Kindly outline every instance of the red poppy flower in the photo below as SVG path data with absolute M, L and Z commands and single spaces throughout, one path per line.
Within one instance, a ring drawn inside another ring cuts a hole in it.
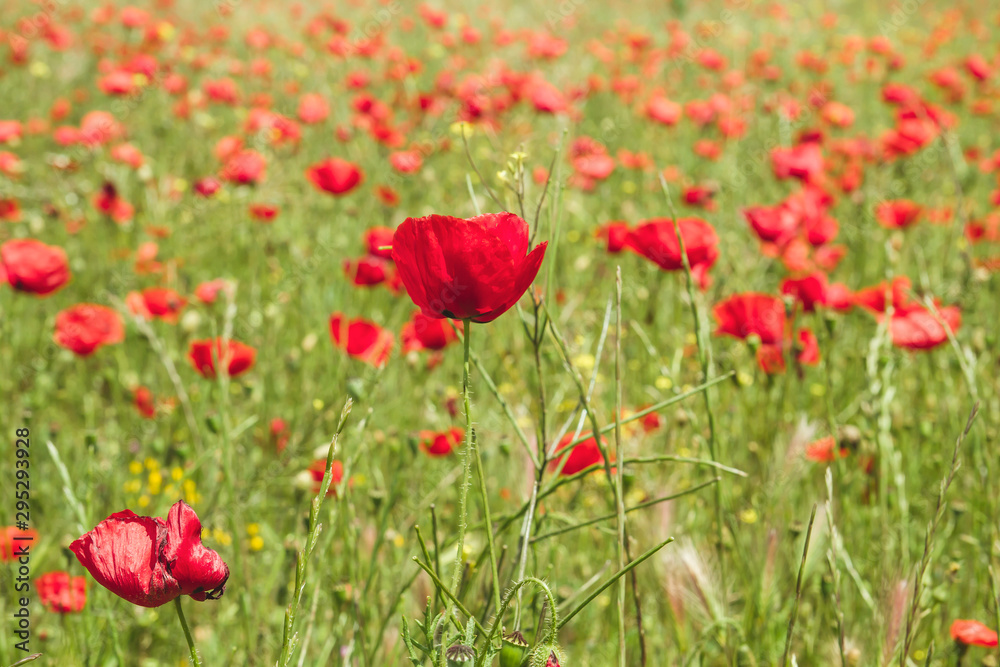
M 671 126 L 676 125 L 682 114 L 682 106 L 678 103 L 670 100 L 662 95 L 655 95 L 646 103 L 645 112 L 648 117 L 653 120 L 664 125 Z
M 84 608 L 86 600 L 86 579 L 82 576 L 73 577 L 66 571 L 54 571 L 43 574 L 35 580 L 35 587 L 38 592 L 39 600 L 43 607 L 53 612 L 61 613 L 80 612 Z
M 18 200 L 13 198 L 0 198 L 0 221 L 13 222 L 18 222 L 21 218 L 21 210 Z
M 801 278 L 790 278 L 782 281 L 780 288 L 782 294 L 792 295 L 795 299 L 801 303 L 804 312 L 814 312 L 817 305 L 821 306 L 826 305 L 826 295 L 828 279 L 825 273 L 815 272 Z
M 269 432 L 271 440 L 275 447 L 276 452 L 280 454 L 286 447 L 289 439 L 288 426 L 286 422 L 279 417 L 274 417 L 269 424 Z
M 441 432 L 425 431 L 420 431 L 420 447 L 428 454 L 432 456 L 446 456 L 456 449 L 462 443 L 464 436 L 463 428 L 453 427 L 445 431 Z
M 38 533 L 33 529 L 21 530 L 13 526 L 8 526 L 4 527 L 0 527 L 0 563 L 14 561 L 26 550 L 30 550 L 35 544 L 38 538 Z
M 0 248 L 0 267 L 6 272 L 7 280 L 14 290 L 42 296 L 55 292 L 68 282 L 70 275 L 66 253 L 61 247 L 47 245 L 35 239 L 16 239 L 5 242 Z
M 220 173 L 221 179 L 238 184 L 255 184 L 263 180 L 267 164 L 264 156 L 253 150 L 241 150 L 228 158 Z
M 116 344 L 124 340 L 124 325 L 118 312 L 108 307 L 96 304 L 81 303 L 64 310 L 56 315 L 54 341 L 60 346 L 70 350 L 80 356 L 88 356 L 104 345 Z
M 367 247 L 368 254 L 386 259 L 392 259 L 392 245 L 394 230 L 387 227 L 375 227 L 366 231 L 362 237 Z
M 297 114 L 299 118 L 303 123 L 310 124 L 315 124 L 323 121 L 329 116 L 329 107 L 326 101 L 321 95 L 314 93 L 306 93 L 300 99 Z
M 833 283 L 828 285 L 825 292 L 826 305 L 835 310 L 842 312 L 850 311 L 854 304 L 854 296 L 849 287 L 842 283 Z
M 980 622 L 973 620 L 956 620 L 952 625 L 950 629 L 951 637 L 958 643 L 970 646 L 996 647 L 998 644 L 998 634 Z
M 331 338 L 335 346 L 344 350 L 348 355 L 377 367 L 383 365 L 388 359 L 394 343 L 394 337 L 392 333 L 374 323 L 362 318 L 357 318 L 347 321 L 341 313 L 335 313 L 331 316 L 330 323 Z
M 797 333 L 797 360 L 799 364 L 810 366 L 814 366 L 818 364 L 820 360 L 820 352 L 817 339 L 814 333 L 808 328 L 802 328 Z
M 223 350 L 223 339 L 220 337 L 213 340 L 209 339 L 192 341 L 189 348 L 188 357 L 194 369 L 204 377 L 211 379 L 216 377 L 216 371 L 215 362 L 228 358 L 227 370 L 229 377 L 235 377 L 248 370 L 255 364 L 256 350 L 252 347 L 234 340 L 229 340 L 227 350 Z
M 204 282 L 198 285 L 195 290 L 195 295 L 202 303 L 211 304 L 215 302 L 220 291 L 224 291 L 230 289 L 229 281 L 221 278 Z
M 134 207 L 119 195 L 116 187 L 111 182 L 105 182 L 100 191 L 95 194 L 92 201 L 94 208 L 99 212 L 110 217 L 113 221 L 119 224 L 125 223 L 132 219 L 134 212 Z
M 931 349 L 948 341 L 948 332 L 939 320 L 933 313 L 918 304 L 894 310 L 890 323 L 890 330 L 892 341 L 895 346 L 913 350 Z M 957 306 L 937 307 L 937 313 L 941 320 L 946 323 L 953 335 L 961 326 L 961 312 Z
M 568 455 L 559 456 L 558 452 L 566 448 L 574 441 L 573 433 L 566 434 L 559 442 L 556 449 L 556 456 L 549 465 L 550 470 L 555 470 L 566 457 L 566 463 L 561 472 L 563 476 L 573 475 L 591 466 L 603 463 L 603 458 L 598 444 L 594 438 L 590 437 L 590 431 L 580 434 L 580 438 L 589 437 L 575 447 Z M 601 441 L 606 447 L 607 442 L 603 435 Z
M 326 471 L 326 459 L 317 459 L 312 463 L 308 469 L 308 474 L 313 483 L 313 493 L 318 493 L 321 488 L 322 481 Z M 331 467 L 331 476 L 330 485 L 326 495 L 327 497 L 336 495 L 336 490 L 343 478 L 343 464 L 337 460 L 333 460 Z
M 754 232 L 761 241 L 774 243 L 782 245 L 792 238 L 797 232 L 799 220 L 792 211 L 783 206 L 753 206 L 741 211 Z
M 135 389 L 133 395 L 134 404 L 141 415 L 147 419 L 155 417 L 155 406 L 153 394 L 147 387 L 141 386 Z
M 186 304 L 186 299 L 173 290 L 167 288 L 154 287 L 138 292 L 130 292 L 126 297 L 125 302 L 131 312 L 148 320 L 156 318 L 168 323 L 176 323 L 180 313 Z
M 218 553 L 201 544 L 201 523 L 193 509 L 182 500 L 171 507 L 166 520 L 156 517 L 138 516 L 129 509 L 113 514 L 71 544 L 69 548 L 99 584 L 126 600 L 142 607 L 158 607 L 182 595 L 189 595 L 198 601 L 222 597 L 230 570 Z
M 459 339 L 449 320 L 426 316 L 420 312 L 416 312 L 410 321 L 403 326 L 401 334 L 404 352 L 424 350 L 442 350 L 450 343 Z M 461 320 L 454 322 L 459 330 L 463 330 L 464 324 Z
M 775 176 L 780 179 L 794 178 L 806 182 L 814 182 L 824 170 L 824 163 L 820 146 L 814 143 L 806 143 L 790 148 L 776 148 L 772 150 L 771 155 L 772 166 Z
M 396 151 L 390 154 L 389 158 L 391 166 L 398 172 L 406 174 L 413 173 L 419 171 L 423 164 L 423 160 L 420 152 L 416 150 L 409 150 L 407 151 Z
M 606 240 L 607 244 L 607 252 L 613 254 L 619 253 L 625 249 L 627 245 L 627 241 L 630 230 L 627 222 L 621 222 L 613 221 L 599 227 L 594 233 L 595 237 Z
M 898 276 L 892 280 L 891 288 L 884 283 L 858 290 L 853 297 L 854 304 L 877 314 L 886 312 L 886 293 L 890 293 L 894 309 L 903 308 L 909 304 L 907 293 L 911 285 L 909 278 L 902 276 Z
M 221 182 L 216 178 L 212 176 L 208 176 L 195 182 L 193 188 L 195 193 L 202 197 L 209 198 L 213 196 L 222 186 Z
M 306 170 L 306 176 L 318 190 L 338 196 L 348 193 L 363 181 L 363 174 L 357 165 L 340 158 L 334 157 L 313 165 Z
M 592 180 L 604 180 L 612 173 L 615 167 L 615 163 L 614 158 L 604 153 L 596 153 L 579 156 L 572 159 L 573 169 L 580 175 Z
M 260 222 L 265 223 L 271 223 L 278 216 L 280 209 L 277 205 L 265 203 L 253 203 L 248 207 L 248 211 L 251 217 Z
M 876 207 L 875 216 L 880 225 L 889 229 L 900 229 L 908 227 L 917 222 L 922 213 L 922 207 L 911 200 L 895 200 L 882 202 Z
M 391 278 L 392 272 L 392 265 L 390 261 L 377 256 L 367 256 L 357 259 L 346 259 L 343 263 L 343 271 L 355 286 L 372 286 L 380 284 Z
M 724 334 L 743 339 L 756 334 L 764 345 L 780 344 L 784 337 L 785 327 L 785 306 L 779 298 L 764 294 L 752 293 L 745 293 L 732 296 L 714 307 L 713 314 L 718 324 L 716 335 Z
M 836 439 L 832 436 L 826 436 L 810 443 L 806 446 L 805 455 L 807 459 L 820 463 L 825 463 L 832 462 L 837 458 L 845 458 L 848 454 L 848 450 L 842 448 L 838 449 Z
M 769 375 L 784 373 L 786 368 L 783 351 L 781 345 L 777 344 L 763 344 L 756 349 L 756 357 L 758 364 L 762 371 Z
M 528 253 L 528 224 L 515 214 L 504 212 L 465 219 L 439 215 L 406 219 L 397 229 L 393 237 L 392 254 L 402 281 L 410 297 L 426 316 L 441 318 L 468 319 L 482 323 L 492 321 L 514 306 L 533 281 L 542 263 L 547 243 L 542 243 Z
M 675 271 L 684 268 L 675 226 L 672 219 L 661 218 L 647 221 L 630 230 L 626 238 L 626 246 L 660 266 L 664 271 Z M 718 258 L 718 238 L 713 227 L 701 218 L 681 218 L 676 221 L 684 243 L 686 255 L 693 274 L 701 287 L 705 288 L 709 284 L 708 271 Z

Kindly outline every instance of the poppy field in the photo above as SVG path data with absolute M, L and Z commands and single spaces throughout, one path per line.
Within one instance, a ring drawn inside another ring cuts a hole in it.
M 810 3 L 746 0 L 527 3 L 369 2 L 0 0 L 0 433 L 9 445 L 0 467 L 0 665 L 388 665 L 504 667 L 1000 665 L 1000 9 L 986 0 Z

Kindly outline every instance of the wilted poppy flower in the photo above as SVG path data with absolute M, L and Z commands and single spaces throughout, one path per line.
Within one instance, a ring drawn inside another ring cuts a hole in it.
M 348 193 L 361 183 L 363 175 L 359 167 L 355 164 L 337 157 L 333 157 L 309 167 L 306 171 L 306 176 L 318 190 L 338 196 Z
M 60 346 L 70 350 L 80 356 L 88 356 L 104 345 L 116 344 L 124 340 L 124 325 L 118 312 L 108 307 L 96 304 L 81 303 L 64 310 L 56 315 L 54 341 Z
M 331 316 L 330 323 L 331 337 L 335 346 L 345 351 L 348 355 L 377 367 L 383 365 L 388 359 L 394 343 L 394 336 L 391 332 L 370 321 L 360 318 L 347 321 L 341 313 L 335 313 Z
M 37 578 L 34 583 L 42 606 L 53 612 L 62 613 L 79 612 L 84 608 L 86 600 L 86 579 L 82 576 L 72 576 L 66 571 L 52 571 L 44 574 Z
M 55 292 L 68 282 L 70 275 L 66 253 L 61 247 L 47 245 L 40 241 L 32 239 L 16 239 L 5 242 L 0 248 L 0 266 L 5 272 L 11 287 L 18 291 L 44 296 Z
M 248 370 L 255 364 L 256 350 L 252 347 L 234 340 L 229 340 L 227 350 L 223 350 L 223 339 L 220 337 L 215 339 L 198 340 L 192 341 L 189 348 L 188 357 L 194 369 L 204 377 L 210 379 L 216 377 L 216 362 L 228 359 L 227 370 L 229 377 L 235 377 Z
M 564 450 L 574 441 L 573 433 L 566 434 L 558 443 L 555 457 L 549 465 L 551 470 L 557 469 L 563 459 L 567 459 L 560 475 L 566 476 L 573 475 L 591 466 L 603 463 L 604 459 L 601 454 L 600 448 L 596 440 L 591 436 L 590 432 L 581 433 L 580 438 L 588 438 L 572 449 L 569 454 L 560 456 L 558 452 Z M 606 439 L 602 436 L 601 442 L 606 445 Z
M 514 306 L 533 281 L 542 263 L 547 243 L 542 243 L 528 253 L 528 225 L 523 219 L 511 213 L 503 212 L 462 219 L 449 216 L 433 215 L 421 218 L 407 218 L 397 229 L 393 237 L 392 254 L 402 281 L 410 297 L 426 316 L 441 318 L 468 319 L 483 323 L 492 321 Z
M 677 271 L 683 268 L 683 260 L 673 219 L 660 218 L 643 222 L 629 232 L 626 238 L 625 245 L 632 250 L 659 265 L 661 269 L 668 271 Z M 709 284 L 708 271 L 718 258 L 718 238 L 715 231 L 709 223 L 699 218 L 679 218 L 676 223 L 685 247 L 685 253 L 694 278 L 703 289 Z
M 230 570 L 219 554 L 201 544 L 201 523 L 193 509 L 183 501 L 179 501 L 170 508 L 166 521 L 158 517 L 139 516 L 129 510 L 114 513 L 68 547 L 99 584 L 126 600 L 142 607 L 158 607 L 182 595 L 189 595 L 196 600 L 217 599 L 223 595 Z
M 424 350 L 441 350 L 458 337 L 449 320 L 426 316 L 421 312 L 415 312 L 411 320 L 403 326 L 401 334 L 404 352 Z M 464 329 L 464 323 L 459 320 L 454 322 L 460 332 Z
M 186 304 L 186 299 L 173 290 L 159 287 L 152 287 L 139 292 L 130 292 L 126 297 L 126 304 L 131 312 L 146 319 L 158 318 L 168 323 L 176 323 L 180 313 Z
M 0 563 L 14 561 L 33 547 L 38 539 L 38 533 L 34 529 L 22 530 L 12 526 L 0 527 Z
M 995 647 L 998 645 L 998 634 L 980 622 L 973 620 L 956 620 L 952 625 L 950 629 L 951 637 L 958 643 L 967 646 L 972 646 Z
M 464 436 L 464 430 L 458 427 L 453 427 L 443 432 L 423 431 L 420 432 L 420 447 L 428 454 L 432 456 L 446 456 L 456 449 L 462 441 Z

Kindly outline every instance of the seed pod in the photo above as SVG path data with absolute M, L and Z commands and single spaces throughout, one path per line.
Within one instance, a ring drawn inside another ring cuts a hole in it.
M 524 660 L 529 645 L 523 635 L 520 631 L 515 630 L 502 636 L 503 644 L 500 654 L 500 667 L 520 667 Z
M 450 663 L 461 664 L 475 660 L 475 652 L 472 647 L 462 644 L 455 644 L 448 648 L 446 652 L 446 657 Z

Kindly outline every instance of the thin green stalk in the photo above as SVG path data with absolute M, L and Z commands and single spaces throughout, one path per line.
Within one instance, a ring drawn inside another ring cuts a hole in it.
M 463 343 L 464 348 L 463 379 L 463 394 L 466 417 L 465 446 L 463 450 L 463 470 L 459 495 L 459 520 L 455 562 L 453 568 L 451 587 L 457 594 L 460 590 L 464 559 L 465 537 L 468 526 L 468 492 L 471 484 L 473 453 L 473 440 L 469 393 L 469 352 L 470 348 L 469 339 L 470 320 L 465 320 Z M 446 615 L 450 617 L 453 612 L 453 605 L 449 604 Z M 487 531 L 491 531 L 492 527 L 487 523 Z M 453 598 L 453 602 L 457 602 L 457 598 Z
M 473 432 L 470 401 L 470 360 L 471 320 L 467 318 L 465 322 L 464 349 L 464 376 L 463 383 L 464 405 L 466 416 L 467 446 L 471 448 L 476 464 L 477 474 L 484 511 L 484 516 L 490 561 L 495 609 L 500 610 L 501 595 L 493 528 L 488 493 L 481 456 L 476 437 Z
M 330 486 L 332 479 L 332 465 L 338 450 L 339 439 L 345 427 L 353 405 L 352 399 L 348 398 L 342 410 L 337 429 L 331 440 L 328 450 L 324 474 L 319 490 L 311 502 L 308 531 L 305 544 L 298 554 L 295 572 L 295 582 L 292 599 L 286 609 L 281 650 L 279 659 L 276 663 L 276 667 L 286 667 L 290 661 L 297 642 L 297 633 L 293 634 L 296 616 L 306 582 L 307 563 L 315 549 L 322 526 L 319 522 L 319 512 Z M 346 479 L 342 481 L 346 485 Z
M 620 265 L 616 272 L 616 328 L 615 351 L 615 411 L 614 432 L 616 457 L 623 462 L 625 458 L 622 448 L 621 429 L 622 394 L 621 361 L 621 301 L 622 283 Z M 617 547 L 618 567 L 622 570 L 625 566 L 625 524 L 626 520 L 624 504 L 624 463 L 616 465 L 616 486 L 618 490 L 616 497 Z M 619 667 L 626 667 L 626 643 L 625 612 L 626 582 L 624 576 L 618 580 L 617 610 L 618 618 Z
M 672 200 L 665 180 L 661 172 L 660 177 L 661 186 L 667 199 L 686 279 L 686 289 L 694 321 L 699 360 L 701 366 L 703 382 L 708 380 L 711 369 L 710 347 L 703 329 L 693 285 L 693 277 L 690 264 Z M 724 554 L 722 508 L 722 484 L 715 486 L 714 508 L 716 529 L 717 554 L 721 579 L 724 588 L 727 580 Z M 717 462 L 715 418 L 710 393 L 707 389 L 703 395 L 709 428 L 709 437 L 708 442 L 710 459 Z
M 797 577 L 796 586 L 796 593 L 786 633 L 785 645 L 780 667 L 784 667 L 788 664 L 788 660 L 791 644 L 791 640 L 797 616 L 801 595 L 803 577 L 814 523 L 818 506 L 814 503 L 812 509 L 804 544 Z
M 619 579 L 643 562 L 651 557 L 666 545 L 674 541 L 673 536 L 651 548 L 639 556 L 614 574 L 603 584 L 595 590 L 582 602 L 558 622 L 556 629 L 558 630 L 565 626 L 569 621 L 602 593 Z
M 457 609 L 471 619 L 483 635 L 488 634 L 485 628 L 480 624 L 478 620 L 461 602 L 457 597 L 434 572 L 430 565 L 424 563 L 414 556 L 413 561 L 430 576 L 437 589 L 447 597 Z M 458 629 L 462 630 L 461 624 L 457 622 L 453 615 L 448 615 L 452 620 Z
M 202 664 L 198 655 L 193 638 L 187 623 L 182 607 L 181 600 L 183 596 L 179 596 L 174 599 L 176 613 L 180 621 L 185 638 L 189 647 L 192 665 L 196 667 L 201 667 Z
M 708 481 L 686 490 L 665 496 L 660 497 L 626 508 L 625 513 L 629 513 L 695 493 L 710 485 L 718 483 L 721 478 L 716 477 Z M 541 541 L 612 519 L 617 517 L 617 513 L 610 513 L 583 522 L 577 523 L 533 537 L 530 542 L 535 543 Z
M 911 603 L 907 616 L 900 656 L 900 667 L 906 667 L 906 662 L 920 616 L 920 605 L 924 576 L 931 559 L 934 540 L 938 526 L 943 516 L 946 503 L 945 498 L 948 491 L 960 466 L 959 455 L 962 444 L 970 431 L 979 409 L 978 401 L 973 407 L 968 418 L 965 428 L 956 440 L 950 465 L 948 472 L 941 482 L 933 516 L 926 529 L 923 554 L 914 576 L 912 589 L 910 597 Z

